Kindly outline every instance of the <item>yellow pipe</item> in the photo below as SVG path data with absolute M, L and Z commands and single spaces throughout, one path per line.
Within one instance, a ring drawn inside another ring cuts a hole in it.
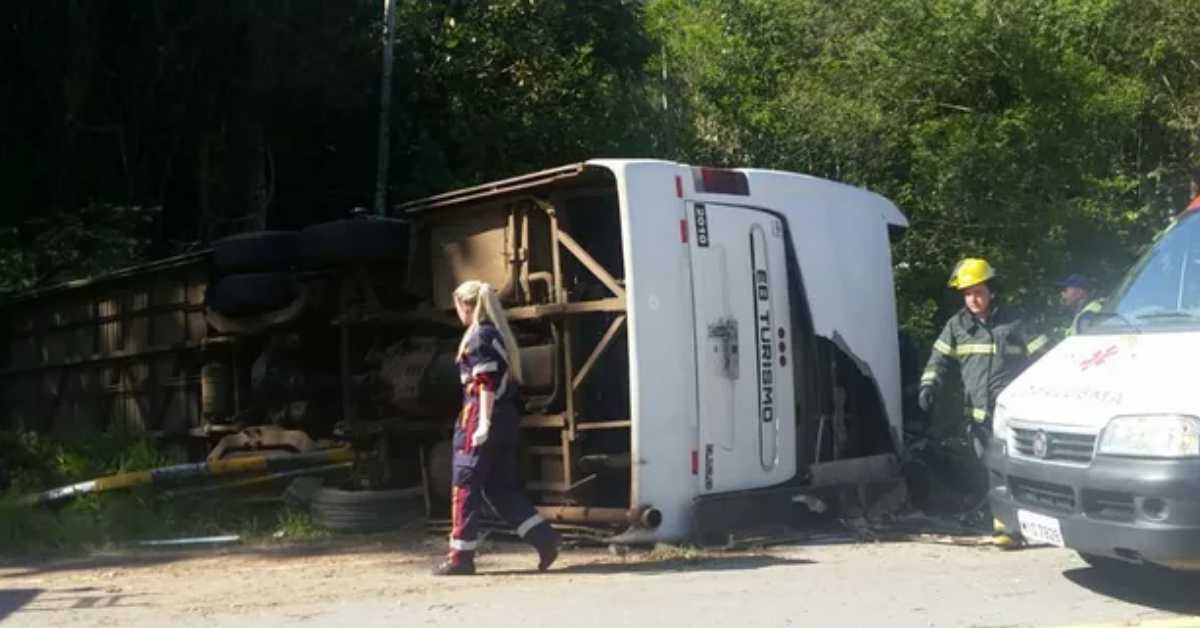
M 286 457 L 270 458 L 263 456 L 252 456 L 202 463 L 169 466 L 151 470 L 121 473 L 61 487 L 22 498 L 21 503 L 28 505 L 61 501 L 78 495 L 116 490 L 151 484 L 157 481 L 183 481 L 204 477 L 267 472 L 274 467 L 309 466 L 348 462 L 352 462 L 354 458 L 353 450 L 349 447 L 332 449 Z
M 208 471 L 209 475 L 217 476 L 231 474 L 257 472 L 265 471 L 267 468 L 267 458 L 260 456 L 254 457 L 244 457 L 213 461 L 207 463 Z
M 152 473 L 149 469 L 145 471 L 131 472 L 117 474 L 112 476 L 102 477 L 95 480 L 95 489 L 91 492 L 101 492 L 126 488 L 151 483 L 153 479 Z

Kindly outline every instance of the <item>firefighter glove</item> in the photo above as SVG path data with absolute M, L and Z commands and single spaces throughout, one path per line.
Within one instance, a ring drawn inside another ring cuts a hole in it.
M 933 405 L 934 399 L 934 390 L 932 386 L 925 386 L 920 389 L 918 399 L 918 404 L 921 410 L 925 412 L 929 412 Z
M 488 432 L 490 428 L 490 422 L 485 419 L 481 418 L 478 425 L 471 438 L 472 447 L 478 447 L 485 443 L 488 437 Z
M 477 425 L 475 431 L 470 436 L 471 440 L 471 444 L 473 448 L 481 446 L 487 440 L 490 427 L 491 404 L 485 402 L 481 404 Z

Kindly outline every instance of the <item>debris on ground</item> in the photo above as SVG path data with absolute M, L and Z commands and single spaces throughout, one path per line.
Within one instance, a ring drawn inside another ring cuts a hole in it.
M 861 517 L 808 522 L 800 528 L 781 524 L 771 524 L 738 531 L 729 535 L 729 540 L 720 550 L 739 550 L 786 545 L 808 546 L 892 542 L 915 542 L 976 547 L 992 545 L 991 532 L 959 515 L 934 515 L 913 511 L 898 515 L 875 519 Z
M 222 535 L 220 536 L 192 537 L 185 538 L 137 541 L 133 544 L 139 547 L 154 548 L 172 548 L 202 546 L 215 546 L 235 544 L 241 542 L 241 535 Z
M 920 512 L 911 512 L 867 524 L 866 531 L 874 540 L 895 542 L 901 541 L 972 546 L 991 545 L 991 532 L 972 521 L 964 521 L 962 517 L 951 515 L 932 515 Z

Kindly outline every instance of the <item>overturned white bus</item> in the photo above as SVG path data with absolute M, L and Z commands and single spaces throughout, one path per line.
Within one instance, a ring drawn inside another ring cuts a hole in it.
M 791 172 L 715 169 L 651 160 L 593 160 L 405 203 L 386 218 L 364 217 L 311 227 L 303 232 L 246 234 L 215 244 L 211 252 L 17 297 L 3 307 L 10 334 L 3 384 L 6 428 L 72 431 L 134 429 L 209 440 L 262 423 L 354 442 L 375 465 L 356 474 L 356 486 L 424 485 L 435 509 L 448 491 L 447 439 L 458 401 L 453 356 L 460 330 L 452 316 L 451 291 L 462 279 L 482 279 L 498 287 L 523 350 L 525 415 L 522 422 L 527 487 L 546 516 L 554 521 L 619 526 L 627 542 L 671 541 L 712 534 L 786 509 L 796 496 L 821 487 L 894 480 L 902 438 L 900 369 L 890 238 L 908 223 L 888 200 L 861 189 Z M 304 439 L 262 437 L 235 441 L 248 448 L 305 449 Z

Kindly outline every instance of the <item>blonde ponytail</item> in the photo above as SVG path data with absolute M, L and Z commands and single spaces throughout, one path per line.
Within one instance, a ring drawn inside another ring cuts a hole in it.
M 500 334 L 507 354 L 509 373 L 517 383 L 523 382 L 523 376 L 519 345 L 508 323 L 507 317 L 493 287 L 487 283 L 474 280 L 470 280 L 461 284 L 454 292 L 454 298 L 472 309 L 471 321 L 460 343 L 459 350 L 460 357 L 465 353 L 469 339 L 482 322 L 489 321 L 494 325 Z

